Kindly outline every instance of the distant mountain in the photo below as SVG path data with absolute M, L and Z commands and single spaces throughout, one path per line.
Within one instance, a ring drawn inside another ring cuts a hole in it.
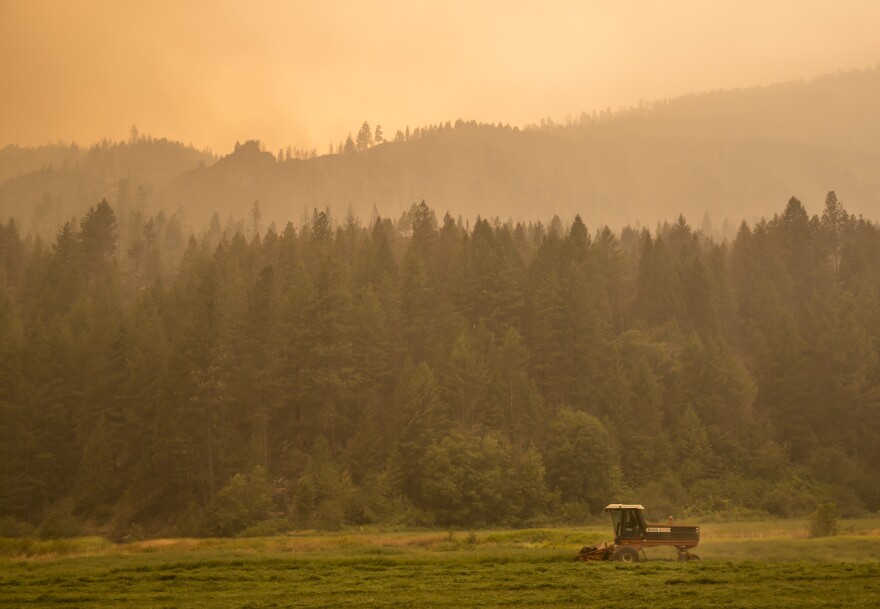
M 546 220 L 556 213 L 566 219 L 580 213 L 589 225 L 639 223 L 646 225 L 682 214 L 698 225 L 707 213 L 717 229 L 726 218 L 729 226 L 771 214 L 792 195 L 799 196 L 810 212 L 818 212 L 828 190 L 835 190 L 849 211 L 877 219 L 880 204 L 880 67 L 872 70 L 833 74 L 813 81 L 690 95 L 637 108 L 587 115 L 562 125 L 549 122 L 521 129 L 459 121 L 414 130 L 413 135 L 357 152 L 280 161 L 253 141 L 236 147 L 236 151 L 212 164 L 190 149 L 185 159 L 165 164 L 149 178 L 155 189 L 150 206 L 172 212 L 182 207 L 190 224 L 199 228 L 217 211 L 222 217 L 245 217 L 257 199 L 265 221 L 297 222 L 314 208 L 330 207 L 339 219 L 349 207 L 364 219 L 375 209 L 382 215 L 398 216 L 414 202 L 425 200 L 435 209 L 469 217 L 479 212 L 502 218 Z M 13 213 L 31 221 L 25 209 L 41 199 L 37 183 L 13 204 L 9 181 L 0 185 L 0 216 Z M 79 171 L 98 176 L 94 169 L 81 163 Z M 100 175 L 108 184 L 108 175 L 121 176 L 119 169 Z M 4 175 L 4 157 L 0 154 L 0 176 Z
M 124 142 L 113 143 L 106 141 L 88 148 L 75 145 L 53 144 L 31 148 L 12 145 L 0 149 L 0 217 L 13 216 L 26 228 L 41 231 L 43 227 L 57 227 L 63 220 L 79 215 L 105 197 L 116 203 L 120 192 L 130 190 L 135 194 L 140 186 L 142 193 L 151 192 L 184 173 L 216 160 L 212 153 L 164 139 L 137 137 Z
M 111 196 L 111 189 L 105 180 L 76 169 L 47 167 L 48 168 L 13 178 L 0 185 L 0 217 L 10 216 L 15 218 L 20 227 L 45 236 L 56 230 L 66 220 L 78 215 L 100 200 Z
M 876 218 L 880 205 L 880 69 L 836 74 L 810 82 L 692 95 L 640 108 L 583 116 L 565 125 L 547 123 L 521 130 L 462 122 L 423 129 L 408 141 L 384 143 L 363 152 L 273 163 L 272 155 L 246 146 L 211 167 L 191 172 L 169 183 L 160 195 L 168 207 L 187 206 L 196 201 L 208 203 L 211 211 L 241 216 L 258 199 L 265 217 L 278 220 L 299 219 L 305 209 L 329 207 L 340 216 L 350 206 L 364 218 L 375 206 L 382 215 L 398 215 L 412 203 L 424 199 L 436 209 L 469 216 L 478 210 L 502 218 L 546 219 L 555 214 L 570 218 L 579 212 L 589 224 L 651 223 L 683 213 L 696 223 L 707 213 L 717 225 L 727 218 L 731 225 L 772 213 L 793 194 L 802 199 L 810 210 L 818 211 L 828 190 L 836 190 L 851 211 Z

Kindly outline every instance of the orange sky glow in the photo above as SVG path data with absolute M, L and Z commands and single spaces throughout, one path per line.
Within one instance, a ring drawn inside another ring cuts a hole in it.
M 270 150 L 289 145 L 327 150 L 365 121 L 381 124 L 387 137 L 399 129 L 461 118 L 524 125 L 548 116 L 560 121 L 571 115 L 696 92 L 810 78 L 838 70 L 871 68 L 880 63 L 880 3 L 875 0 L 687 1 L 431 1 L 427 0 L 202 2 L 157 0 L 152 2 L 0 0 L 0 144 L 34 145 L 59 140 L 90 144 L 101 138 L 124 139 L 133 123 L 143 132 L 229 153 L 236 140 L 262 139 Z

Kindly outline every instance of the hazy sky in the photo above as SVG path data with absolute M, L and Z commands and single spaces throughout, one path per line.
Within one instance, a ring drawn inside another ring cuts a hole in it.
M 875 67 L 880 61 L 880 0 L 764 0 L 552 1 L 529 2 L 503 1 L 246 1 L 0 0 L 0 143 L 37 144 L 59 139 L 89 144 L 102 137 L 123 139 L 133 123 L 143 132 L 228 152 L 237 140 L 260 138 L 272 149 L 288 145 L 316 147 L 322 152 L 365 121 L 382 124 L 387 137 L 399 128 L 462 118 L 522 125 L 549 116 L 562 121 L 566 115 L 694 92 L 810 78 L 841 69 Z

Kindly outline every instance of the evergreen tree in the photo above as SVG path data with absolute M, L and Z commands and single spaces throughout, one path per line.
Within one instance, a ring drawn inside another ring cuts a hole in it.
M 661 324 L 682 318 L 684 306 L 682 299 L 683 291 L 679 274 L 662 238 L 653 239 L 646 230 L 642 237 L 642 249 L 638 267 L 637 294 L 635 306 L 638 317 L 652 324 Z
M 491 414 L 484 411 L 486 404 L 486 392 L 489 379 L 489 371 L 477 338 L 464 329 L 456 339 L 445 368 L 445 383 L 449 399 L 449 404 L 456 419 L 467 427 Z M 500 421 L 494 421 L 496 428 Z
M 354 153 L 357 149 L 354 141 L 350 133 L 346 138 L 344 145 L 339 147 L 343 153 L 348 155 Z
M 840 265 L 841 245 L 844 230 L 849 221 L 849 215 L 844 208 L 842 203 L 838 200 L 835 191 L 829 191 L 825 200 L 825 204 L 821 219 L 821 225 L 827 241 L 827 246 L 829 250 L 831 265 L 834 271 L 838 270 Z
M 442 438 L 448 428 L 450 419 L 448 407 L 441 399 L 440 388 L 430 367 L 423 363 L 417 366 L 408 365 L 401 373 L 392 401 L 391 426 L 391 454 L 389 458 L 389 468 L 394 476 L 397 487 L 412 499 L 419 498 L 421 472 L 427 449 L 432 443 Z
M 116 254 L 117 232 L 115 215 L 108 202 L 104 198 L 97 206 L 90 209 L 83 218 L 81 222 L 79 236 L 86 265 L 91 270 L 105 266 L 111 262 Z
M 372 146 L 374 142 L 374 137 L 369 124 L 365 121 L 362 125 L 358 133 L 356 141 L 356 150 L 361 151 L 366 150 Z

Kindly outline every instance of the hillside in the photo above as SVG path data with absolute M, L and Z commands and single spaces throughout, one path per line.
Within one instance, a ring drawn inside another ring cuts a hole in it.
M 642 108 L 581 117 L 564 125 L 546 124 L 520 130 L 460 121 L 423 129 L 407 141 L 384 143 L 354 154 L 328 155 L 305 161 L 293 160 L 272 164 L 268 153 L 261 156 L 244 147 L 211 168 L 185 174 L 162 190 L 163 203 L 170 209 L 183 205 L 194 220 L 216 210 L 222 215 L 244 215 L 257 198 L 267 219 L 282 221 L 299 218 L 305 209 L 329 207 L 341 215 L 349 205 L 362 217 L 369 217 L 373 207 L 386 215 L 423 199 L 434 207 L 473 218 L 478 210 L 485 215 L 519 219 L 546 219 L 556 213 L 569 219 L 579 212 L 591 226 L 606 223 L 616 226 L 642 221 L 648 224 L 682 213 L 697 223 L 707 212 L 719 227 L 725 217 L 731 226 L 772 213 L 778 202 L 796 193 L 810 209 L 818 209 L 826 192 L 833 187 L 855 212 L 874 217 L 880 203 L 880 177 L 874 169 L 880 164 L 880 74 L 880 70 L 837 74 L 808 83 L 789 83 L 770 87 L 692 95 Z M 207 210 L 192 202 L 208 202 Z
M 22 147 L 10 145 L 0 149 L 0 218 L 14 217 L 23 228 L 48 236 L 46 232 L 73 216 L 82 216 L 84 212 L 102 198 L 112 199 L 121 208 L 127 207 L 130 202 L 118 200 L 128 192 L 144 206 L 152 206 L 152 192 L 178 176 L 202 165 L 214 163 L 215 158 L 212 153 L 176 142 L 133 134 L 129 140 L 116 143 L 104 141 L 90 147 L 81 147 L 76 144 L 52 144 L 36 147 Z
M 491 217 L 546 220 L 555 214 L 569 220 L 579 212 L 590 226 L 642 223 L 646 226 L 681 213 L 698 224 L 707 213 L 716 228 L 729 238 L 741 219 L 753 221 L 774 211 L 779 201 L 796 194 L 810 211 L 819 209 L 826 191 L 834 189 L 852 212 L 875 219 L 880 200 L 880 73 L 879 69 L 834 74 L 813 81 L 691 95 L 625 110 L 587 115 L 559 124 L 548 121 L 522 129 L 458 121 L 425 127 L 361 151 L 279 161 L 255 142 L 237 145 L 235 151 L 212 165 L 213 156 L 163 140 L 108 145 L 78 152 L 66 165 L 82 175 L 62 183 L 44 170 L 46 160 L 67 157 L 51 147 L 29 156 L 10 146 L 0 154 L 0 217 L 16 216 L 24 229 L 39 228 L 45 214 L 34 212 L 49 192 L 52 201 L 63 201 L 46 220 L 56 224 L 94 204 L 96 193 L 113 201 L 118 179 L 129 177 L 133 189 L 142 184 L 149 191 L 148 212 L 181 210 L 193 231 L 205 227 L 214 211 L 223 219 L 247 217 L 255 200 L 259 201 L 265 222 L 284 223 L 328 206 L 340 218 L 350 207 L 360 218 L 393 214 L 423 199 L 435 208 L 473 220 L 478 213 Z M 34 173 L 22 177 L 26 156 Z M 79 184 L 101 180 L 104 189 Z M 137 150 L 150 160 L 134 160 Z

